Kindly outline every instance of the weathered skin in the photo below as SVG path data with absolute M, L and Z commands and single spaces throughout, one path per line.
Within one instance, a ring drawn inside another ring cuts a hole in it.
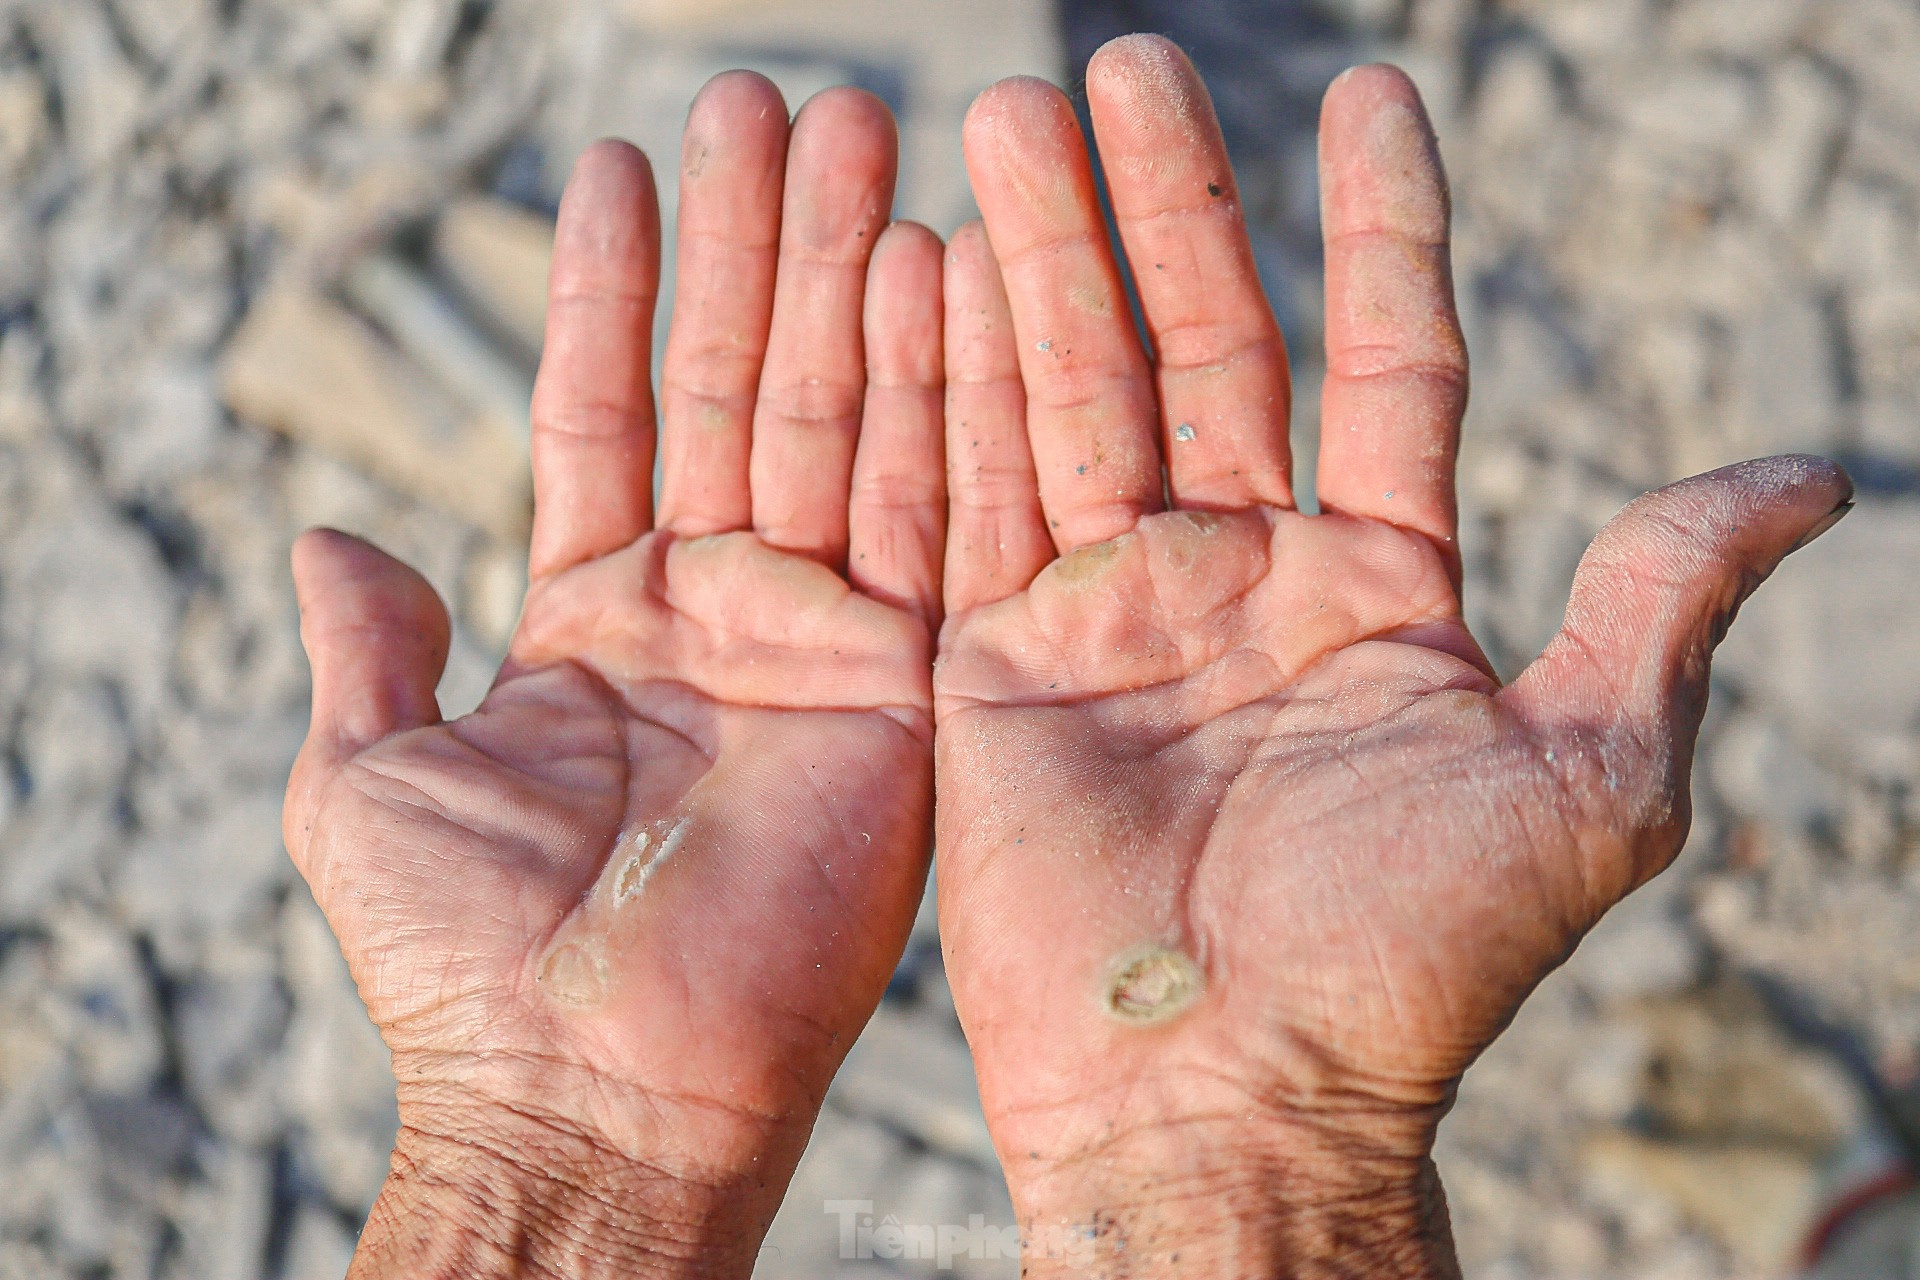
M 1583 564 L 1564 633 L 1514 687 L 1501 689 L 1461 619 L 1452 472 L 1467 375 L 1448 273 L 1446 188 L 1413 86 L 1386 67 L 1349 74 L 1330 91 L 1324 124 L 1329 355 L 1317 517 L 1294 511 L 1288 475 L 1286 357 L 1254 275 L 1232 179 L 1202 88 L 1177 50 L 1133 37 L 1105 49 L 1088 71 L 1089 100 L 1157 363 L 1134 340 L 1070 106 L 1050 87 L 1016 80 L 988 91 L 969 120 L 968 153 L 986 224 L 958 236 L 947 261 L 952 527 L 936 693 L 941 916 L 949 973 L 1017 1208 L 1035 1240 L 1080 1240 L 1092 1254 L 1028 1257 L 1028 1275 L 1421 1276 L 1457 1273 L 1428 1152 L 1460 1074 L 1604 911 L 1671 860 L 1687 826 L 1687 774 L 1711 646 L 1745 592 L 1848 497 L 1844 475 L 1816 459 L 1772 459 L 1689 481 L 1638 502 L 1604 533 Z M 1195 976 L 1142 973 L 1141 955 L 1190 959 Z
M 1363 69 L 1334 87 L 1326 124 L 1329 369 L 1316 517 L 1294 510 L 1287 452 L 1288 372 L 1205 95 L 1177 50 L 1136 38 L 1095 61 L 1088 90 L 1156 356 L 1138 345 L 1068 103 L 1033 81 L 999 86 L 976 109 L 966 141 L 986 224 L 960 233 L 945 263 L 949 511 L 940 479 L 941 261 L 929 233 L 884 226 L 894 169 L 891 122 L 864 94 L 823 94 L 794 124 L 764 80 L 723 76 L 693 112 L 683 177 L 681 296 L 665 369 L 661 509 L 655 513 L 651 325 L 659 227 L 645 160 L 616 145 L 589 154 L 562 211 L 547 359 L 536 406 L 533 588 L 506 669 L 479 713 L 445 724 L 433 699 L 449 636 L 446 611 L 419 575 L 344 534 L 310 534 L 294 556 L 315 683 L 315 724 L 290 786 L 286 835 L 395 1054 L 404 1130 L 354 1278 L 746 1274 L 834 1068 L 877 1000 L 906 935 L 924 870 L 937 721 L 944 936 L 991 1123 L 1023 1220 L 1057 1255 L 1029 1255 L 1029 1273 L 1444 1276 L 1453 1264 L 1428 1148 L 1459 1074 L 1601 912 L 1668 861 L 1686 829 L 1686 775 L 1712 647 L 1737 604 L 1784 554 L 1836 518 L 1849 486 L 1829 463 L 1777 458 L 1685 482 L 1630 507 L 1588 555 L 1560 638 L 1512 688 L 1500 690 L 1460 620 L 1452 474 L 1466 375 L 1447 271 L 1445 185 L 1417 97 L 1397 72 Z
M 866 94 L 835 90 L 809 103 L 791 130 L 777 92 L 759 77 L 731 75 L 708 87 L 688 127 L 679 318 L 665 377 L 667 488 L 656 520 L 650 323 L 658 277 L 658 218 L 647 162 L 629 147 L 603 144 L 583 160 L 560 218 L 549 345 L 536 405 L 534 583 L 502 677 L 476 714 L 444 724 L 433 699 L 449 636 L 446 610 L 413 571 L 344 534 L 310 534 L 295 550 L 305 636 L 315 667 L 315 723 L 289 792 L 286 833 L 395 1057 L 403 1129 L 390 1178 L 356 1255 L 353 1277 L 746 1275 L 836 1067 L 878 1000 L 904 943 L 924 881 L 931 804 L 931 630 L 937 619 L 941 540 L 939 243 L 920 227 L 884 229 L 895 172 L 892 121 Z

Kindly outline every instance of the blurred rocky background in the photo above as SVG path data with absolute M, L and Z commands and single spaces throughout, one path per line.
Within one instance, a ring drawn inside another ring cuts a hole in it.
M 422 568 L 455 606 L 460 628 L 443 695 L 450 714 L 479 700 L 523 590 L 525 418 L 553 205 L 573 155 L 608 132 L 649 148 L 671 207 L 677 131 L 694 89 L 717 69 L 757 66 L 798 101 L 826 84 L 858 82 L 895 105 L 908 153 L 900 211 L 948 232 L 969 213 L 956 132 L 970 95 L 999 76 L 1030 71 L 1068 84 L 1098 42 L 1126 30 L 1165 30 L 1191 50 L 1214 85 L 1259 233 L 1259 258 L 1300 359 L 1299 451 L 1311 457 L 1320 296 L 1313 133 L 1318 94 L 1345 65 L 1388 56 L 1427 90 L 1456 183 L 1460 288 L 1478 368 L 1463 475 L 1471 616 L 1503 672 L 1517 672 L 1552 633 L 1584 543 L 1632 495 L 1684 474 L 1753 454 L 1800 448 L 1844 457 L 1862 484 L 1861 509 L 1760 594 L 1727 646 L 1699 764 L 1696 835 L 1677 868 L 1609 919 L 1468 1079 L 1441 1153 L 1470 1277 L 1726 1279 L 1792 1275 L 1826 1208 L 1897 1180 L 1920 1057 L 1920 8 L 1905 0 L 1087 0 L 458 0 L 0 0 L 0 1280 L 339 1280 L 395 1126 L 390 1072 L 325 927 L 279 848 L 279 791 L 303 729 L 307 689 L 285 556 L 298 529 L 326 522 L 369 535 Z M 769 1278 L 929 1273 L 939 1259 L 884 1256 L 911 1228 L 1010 1222 L 927 918 L 882 1010 L 842 1075 L 761 1265 Z M 1821 1274 L 1897 1278 L 1869 1241 Z M 1012 1277 L 1010 1259 L 959 1257 L 960 1272 Z M 1894 1201 L 1866 1226 L 1901 1240 Z

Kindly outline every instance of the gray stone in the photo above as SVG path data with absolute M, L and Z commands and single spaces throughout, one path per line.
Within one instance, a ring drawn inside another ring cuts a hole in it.
M 997 1162 L 981 1113 L 970 1054 L 957 1029 L 944 1020 L 886 1005 L 878 1011 L 850 1053 L 828 1096 L 841 1106 L 895 1125 L 936 1151 L 965 1157 L 992 1168 Z
M 1920 58 L 1920 13 L 1904 0 L 1849 0 L 1844 9 L 1821 9 L 1822 20 L 1813 26 L 1815 49 L 1854 75 L 1868 101 L 1885 110 L 1891 118 L 1909 123 L 1920 116 L 1920 87 L 1903 71 Z
M 1748 153 L 1747 179 L 1753 202 L 1762 212 L 1782 225 L 1792 225 L 1812 209 L 1830 177 L 1844 139 L 1850 103 L 1844 86 L 1836 82 L 1829 70 L 1803 57 L 1783 63 L 1774 70 L 1767 84 L 1767 123 Z
M 283 965 L 294 1000 L 293 1018 L 276 1066 L 288 1119 L 303 1129 L 301 1151 L 334 1205 L 365 1213 L 384 1178 L 398 1120 L 390 1055 L 360 1002 L 332 933 L 309 897 L 295 891 L 282 915 Z
M 177 608 L 172 578 L 151 539 L 134 526 L 105 511 L 83 505 L 33 529 L 18 551 L 20 594 L 6 600 L 6 627 L 13 659 L 30 661 L 45 677 L 96 678 L 115 682 L 125 693 L 136 724 L 156 710 L 165 688 Z
M 1803 291 L 1771 297 L 1742 319 L 1735 332 L 1736 409 L 1750 452 L 1768 454 L 1794 452 L 1833 454 L 1841 446 L 1844 423 L 1837 334 L 1819 299 Z
M 54 932 L 52 979 L 55 984 L 42 1008 L 48 1025 L 70 1049 L 75 1081 L 84 1088 L 103 1095 L 135 1094 L 148 1087 L 165 1065 L 165 1047 L 159 1009 L 152 983 L 131 940 L 106 920 L 77 909 L 58 909 L 45 920 Z
M 240 1147 L 212 1154 L 210 1177 L 189 1186 L 172 1218 L 181 1242 L 166 1274 L 166 1280 L 258 1280 L 265 1267 L 273 1216 L 274 1175 L 270 1156 Z
M 1685 52 L 1727 57 L 1770 59 L 1779 57 L 1816 21 L 1815 7 L 1802 0 L 1683 0 L 1668 17 L 1665 35 L 1675 48 Z
M 106 689 L 93 681 L 46 686 L 28 705 L 21 725 L 17 759 L 25 780 L 25 795 L 16 799 L 12 785 L 0 783 L 15 814 L 0 832 L 0 919 L 25 922 L 42 915 L 63 893 L 98 889 L 107 859 L 122 837 L 116 807 L 124 789 L 132 748 L 119 707 Z
M 1645 0 L 1526 0 L 1515 7 L 1540 27 L 1557 48 L 1572 56 L 1616 56 L 1632 48 L 1650 34 L 1649 7 Z
M 0 1280 L 68 1280 L 72 1273 L 63 1268 L 39 1246 L 31 1243 L 0 1239 Z
M 1640 93 L 1631 95 L 1623 105 L 1624 123 L 1638 134 L 1644 144 L 1661 149 L 1725 151 L 1749 139 L 1762 109 L 1751 82 L 1734 72 L 1697 65 L 1648 80 Z
M 40 6 L 31 12 L 39 35 L 50 46 L 65 113 L 65 127 L 81 164 L 92 169 L 113 161 L 132 140 L 139 123 L 144 92 L 142 77 L 123 55 L 103 5 L 94 0 L 74 0 L 70 3 Z
M 1863 455 L 1911 472 L 1920 472 L 1920 387 L 1912 395 L 1895 392 L 1871 395 L 1860 407 L 1858 417 L 1859 447 Z
M 342 1225 L 333 1211 L 309 1204 L 301 1206 L 293 1221 L 281 1270 L 273 1280 L 344 1280 L 356 1245 L 355 1239 Z
M 1845 173 L 1830 191 L 1819 225 L 1814 229 L 1813 260 L 1820 271 L 1851 289 L 1882 288 L 1889 280 L 1912 279 L 1920 267 L 1920 231 L 1916 225 L 1910 196 L 1888 183 L 1866 179 L 1856 173 Z
M 1645 895 L 1617 908 L 1590 933 L 1567 966 L 1570 975 L 1601 999 L 1617 1000 L 1675 993 L 1693 986 L 1703 973 L 1706 958 L 1701 944 L 1684 922 L 1654 895 Z
M 29 794 L 57 807 L 110 803 L 122 785 L 133 754 L 126 723 L 110 689 L 96 680 L 43 685 L 25 709 L 18 746 L 20 765 L 25 769 Z
M 840 1257 L 841 1218 L 831 1205 L 847 1202 L 877 1202 L 904 1161 L 910 1159 L 899 1134 L 874 1120 L 830 1105 L 821 1115 L 782 1206 L 768 1234 L 754 1274 L 762 1280 L 800 1280 L 804 1277 L 835 1275 L 848 1261 Z
M 276 1052 L 287 1026 L 290 1007 L 271 954 L 228 945 L 215 958 L 216 966 L 186 983 L 176 991 L 174 1007 L 182 1072 L 189 1092 L 211 1128 L 227 1141 L 263 1147 L 276 1137 L 283 1122 L 279 1108 Z
M 218 36 L 216 0 L 113 0 L 115 14 L 147 58 L 162 65 L 181 59 L 190 43 L 211 44 Z
M 1654 1055 L 1653 1039 L 1644 1027 L 1628 1020 L 1614 1020 L 1595 1028 L 1578 1060 L 1573 1065 L 1566 1082 L 1567 1097 L 1582 1117 L 1600 1123 L 1618 1124 L 1627 1121 L 1644 1100 L 1645 1077 Z
M 156 942 L 162 961 L 177 972 L 191 970 L 198 954 L 246 928 L 263 926 L 272 910 L 274 896 L 293 874 L 280 842 L 281 797 L 267 792 L 233 796 L 223 808 L 198 823 L 173 832 L 150 834 L 132 847 L 114 882 L 115 898 L 126 918 L 150 934 Z
M 1839 759 L 1876 760 L 1896 765 L 1911 758 L 1913 736 L 1920 726 L 1920 598 L 1911 587 L 1920 577 L 1920 500 L 1867 499 L 1832 532 L 1789 559 L 1747 605 L 1721 653 L 1721 667 L 1757 697 L 1781 710 L 1808 742 Z
M 479 706 L 490 690 L 498 674 L 502 652 L 486 646 L 465 626 L 456 626 L 446 668 L 437 690 L 442 714 L 450 719 L 467 715 Z
M 1780 724 L 1763 715 L 1748 713 L 1736 716 L 1722 728 L 1711 745 L 1705 772 L 1723 799 L 1739 816 L 1796 828 L 1808 828 L 1836 812 L 1836 780 L 1806 753 Z
M 1858 375 L 1867 387 L 1880 394 L 1911 395 L 1920 383 L 1920 289 L 1920 280 L 1896 278 L 1854 290 L 1847 301 L 1847 313 Z
M 1561 625 L 1576 566 L 1603 520 L 1567 501 L 1581 487 L 1576 476 L 1563 472 L 1542 477 L 1525 510 L 1512 514 L 1505 526 L 1497 640 L 1503 662 L 1515 672 L 1542 651 Z
M 137 407 L 126 429 L 112 436 L 110 458 L 111 480 L 117 490 L 136 491 L 208 469 L 215 463 L 224 433 L 224 417 L 210 368 L 182 361 L 163 364 L 142 378 Z
M 11 68 L 0 74 L 0 170 L 9 180 L 18 181 L 39 156 L 50 132 L 46 83 L 29 69 Z

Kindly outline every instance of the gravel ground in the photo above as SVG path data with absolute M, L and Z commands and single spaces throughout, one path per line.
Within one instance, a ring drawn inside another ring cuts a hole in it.
M 1701 753 L 1697 834 L 1678 867 L 1610 919 L 1468 1079 L 1442 1151 L 1470 1276 L 1726 1278 L 1783 1275 L 1820 1200 L 1886 1161 L 1890 1112 L 1920 1070 L 1920 544 L 1920 5 L 1910 0 L 1267 0 L 1065 0 L 1058 16 L 1022 0 L 660 0 L 466 3 L 450 0 L 0 0 L 0 561 L 0 1279 L 339 1280 L 395 1125 L 390 1072 L 326 929 L 279 849 L 278 794 L 303 729 L 307 688 L 285 562 L 291 536 L 318 521 L 366 533 L 422 567 L 458 607 L 459 635 L 444 692 L 450 711 L 476 702 L 518 603 L 512 470 L 491 498 L 446 493 L 392 448 L 301 408 L 300 371 L 267 357 L 274 298 L 346 318 L 331 352 L 415 429 L 513 457 L 500 407 L 525 387 L 524 315 L 463 293 L 453 334 L 406 322 L 407 286 L 448 292 L 468 260 L 510 285 L 529 270 L 509 234 L 462 258 L 442 211 L 479 192 L 538 218 L 585 141 L 617 131 L 668 157 L 686 99 L 711 70 L 744 63 L 771 71 L 793 97 L 852 79 L 900 108 L 910 154 L 901 211 L 948 231 L 968 212 L 954 130 L 969 95 L 1004 73 L 1064 74 L 1110 33 L 1164 29 L 1192 49 L 1215 86 L 1260 232 L 1260 257 L 1301 360 L 1302 422 L 1311 425 L 1319 298 L 1312 135 L 1317 96 L 1339 68 L 1375 56 L 1402 61 L 1428 91 L 1456 183 L 1461 291 L 1478 370 L 1463 479 L 1472 617 L 1503 671 L 1518 671 L 1553 631 L 1584 542 L 1630 496 L 1684 474 L 1753 454 L 1801 448 L 1845 457 L 1862 483 L 1861 509 L 1757 598 L 1729 643 Z M 781 1278 L 933 1271 L 939 1259 L 843 1258 L 841 1232 L 867 1227 L 1009 1222 L 928 923 L 838 1085 L 761 1268 Z M 452 363 L 500 393 L 477 407 L 422 390 Z M 984 1230 L 965 1274 L 1015 1275 Z M 400 265 L 399 286 L 361 270 L 375 252 Z

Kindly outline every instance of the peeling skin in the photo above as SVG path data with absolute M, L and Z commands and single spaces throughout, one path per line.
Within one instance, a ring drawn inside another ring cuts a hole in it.
M 1225 524 L 1226 516 L 1207 512 L 1178 512 L 1166 517 L 1163 524 L 1164 538 L 1161 550 L 1163 558 L 1170 568 L 1183 573 L 1192 571 L 1209 549 L 1203 544 L 1216 536 Z
M 538 980 L 551 997 L 566 1004 L 584 1007 L 600 1004 L 604 998 L 608 983 L 608 969 L 603 949 L 597 938 L 585 941 L 563 943 L 550 951 L 541 965 Z
M 1193 1006 L 1204 992 L 1204 977 L 1195 962 L 1181 951 L 1159 944 L 1149 944 L 1120 953 L 1108 966 L 1102 997 L 1103 1009 L 1116 1020 L 1132 1025 L 1153 1025 L 1172 1020 Z
M 613 901 L 616 908 L 623 906 L 640 895 L 659 868 L 679 850 L 690 824 L 690 819 L 683 817 L 654 845 L 652 832 L 644 829 L 631 836 L 631 851 L 621 865 L 613 885 Z
M 627 833 L 617 841 L 608 865 L 573 917 L 565 923 L 540 962 L 536 978 L 552 999 L 571 1006 L 590 1007 L 604 1002 L 611 981 L 605 942 L 623 910 L 641 898 L 654 876 L 683 847 L 692 819 L 684 816 L 669 823 L 665 819 Z

